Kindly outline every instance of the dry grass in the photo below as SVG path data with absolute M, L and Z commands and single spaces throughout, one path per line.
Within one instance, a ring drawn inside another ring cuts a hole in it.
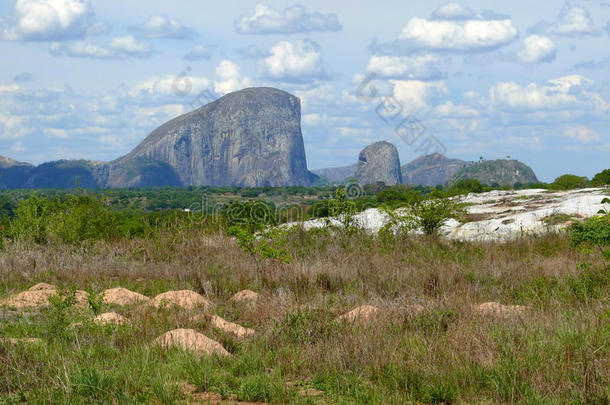
M 608 318 L 609 290 L 607 282 L 583 298 L 572 286 L 584 277 L 577 264 L 588 261 L 595 268 L 603 266 L 599 257 L 571 248 L 565 235 L 525 238 L 506 243 L 466 243 L 410 238 L 381 240 L 365 235 L 335 235 L 297 231 L 291 236 L 288 249 L 296 259 L 288 265 L 277 261 L 260 261 L 239 249 L 225 234 L 182 233 L 162 234 L 154 239 L 100 243 L 82 247 L 9 245 L 0 255 L 0 298 L 19 292 L 39 282 L 82 288 L 93 286 L 98 292 L 118 285 L 151 297 L 169 290 L 191 289 L 214 303 L 207 311 L 257 331 L 254 336 L 240 341 L 205 322 L 193 324 L 193 310 L 126 307 L 116 311 L 130 319 L 129 325 L 109 332 L 84 331 L 77 344 L 91 348 L 92 363 L 110 378 L 108 383 L 95 382 L 106 395 L 77 389 L 91 370 L 72 352 L 75 342 L 62 343 L 44 355 L 31 349 L 0 346 L 0 365 L 4 374 L 0 380 L 0 396 L 15 399 L 20 390 L 43 402 L 78 398 L 89 402 L 155 399 L 167 403 L 189 399 L 177 389 L 168 389 L 186 380 L 202 391 L 251 401 L 309 403 L 313 400 L 299 395 L 302 385 L 321 390 L 323 403 L 481 403 L 609 403 L 610 363 Z M 160 334 L 176 328 L 194 328 L 222 344 L 232 355 L 230 359 L 196 358 L 177 351 L 156 352 L 149 345 Z M 486 317 L 477 313 L 476 306 L 489 301 L 532 308 L 516 317 Z M 11 337 L 28 333 L 38 338 L 43 328 L 22 317 L 11 317 L 1 334 Z M 381 309 L 369 323 L 335 322 L 335 318 L 361 305 L 371 305 Z M 243 306 L 229 298 L 245 288 L 261 294 L 254 304 Z M 58 357 L 67 370 L 51 370 L 37 361 Z M 128 367 L 153 368 L 136 372 L 137 382 L 121 372 Z M 98 349 L 94 340 L 101 333 L 110 333 L 108 342 Z M 95 357 L 105 353 L 120 362 L 113 365 Z M 44 324 L 44 312 L 33 316 Z M 166 393 L 158 398 L 156 389 Z

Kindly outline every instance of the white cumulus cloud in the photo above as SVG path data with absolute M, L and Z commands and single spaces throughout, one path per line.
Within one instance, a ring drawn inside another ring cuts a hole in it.
M 435 80 L 444 77 L 445 73 L 442 66 L 442 59 L 435 55 L 428 54 L 424 55 L 411 57 L 395 56 L 383 56 L 373 55 L 369 60 L 366 70 L 367 73 L 374 73 L 385 78 L 398 78 L 424 80 Z
M 109 59 L 146 58 L 151 56 L 154 52 L 151 46 L 148 42 L 139 40 L 131 36 L 126 36 L 122 37 L 115 37 L 110 42 L 104 43 L 100 43 L 89 40 L 79 41 L 68 43 L 52 43 L 49 48 L 50 53 L 55 56 L 81 57 L 86 58 Z
M 588 12 L 584 7 L 574 6 L 566 2 L 557 19 L 551 22 L 543 21 L 532 28 L 532 31 L 549 34 L 567 36 L 576 36 L 597 35 L 601 32 L 595 28 L 593 20 Z
M 399 41 L 404 41 L 414 48 L 435 50 L 458 51 L 478 51 L 498 48 L 511 42 L 517 38 L 518 32 L 510 19 L 494 20 L 468 20 L 464 21 L 436 20 L 428 20 L 415 17 L 409 21 L 400 34 Z
M 296 43 L 285 41 L 278 42 L 270 50 L 271 55 L 259 62 L 259 72 L 262 76 L 277 80 L 299 82 L 307 81 L 313 79 L 321 79 L 327 77 L 323 64 L 319 47 L 314 41 L 308 40 L 303 40 Z
M 443 82 L 427 82 L 415 80 L 390 80 L 394 87 L 394 97 L 400 104 L 405 114 L 414 112 L 427 110 L 439 100 L 449 94 L 449 90 Z
M 255 13 L 251 16 L 242 16 L 234 22 L 236 31 L 242 34 L 275 34 L 279 33 L 286 34 L 302 32 L 325 31 L 340 31 L 342 28 L 335 13 L 324 14 L 315 12 L 308 12 L 305 7 L 298 5 L 286 8 L 282 11 L 277 11 L 263 4 L 258 4 L 255 8 Z
M 587 127 L 582 125 L 574 125 L 574 126 L 567 127 L 563 134 L 569 138 L 574 139 L 581 143 L 589 143 L 600 140 L 599 134 Z
M 531 35 L 524 40 L 524 47 L 519 51 L 517 55 L 520 62 L 527 64 L 546 62 L 550 62 L 556 59 L 557 50 L 553 41 L 547 37 L 535 35 Z
M 98 32 L 102 27 L 104 23 L 95 23 L 93 11 L 90 0 L 17 0 L 15 4 L 15 12 L 11 19 L 12 24 L 0 28 L 0 39 L 13 40 L 40 41 L 60 41 L 84 38 L 90 29 Z
M 216 73 L 220 80 L 214 82 L 214 89 L 216 93 L 222 95 L 242 89 L 250 86 L 250 80 L 246 77 L 242 76 L 239 66 L 230 60 L 222 60 L 216 70 Z
M 433 18 L 437 20 L 463 20 L 472 19 L 476 17 L 476 13 L 471 9 L 460 4 L 456 3 L 447 3 L 438 7 L 433 13 Z
M 133 97 L 164 97 L 168 96 L 173 97 L 181 97 L 186 93 L 193 94 L 197 94 L 209 88 L 211 83 L 207 78 L 203 77 L 172 75 L 166 75 L 162 76 L 153 76 L 134 85 L 129 91 L 129 95 Z
M 131 28 L 132 31 L 137 32 L 139 36 L 151 39 L 167 38 L 172 39 L 187 39 L 195 36 L 195 32 L 192 28 L 185 27 L 182 23 L 175 19 L 162 15 L 152 15 L 145 21 L 139 25 Z
M 210 59 L 213 53 L 213 48 L 210 46 L 200 45 L 196 45 L 182 58 L 186 60 L 196 61 L 204 59 Z
M 504 82 L 498 83 L 490 89 L 489 93 L 490 103 L 496 108 L 507 111 L 530 110 L 555 110 L 577 106 L 576 105 L 579 101 L 576 91 L 593 82 L 579 75 L 572 75 L 550 80 L 545 85 L 539 85 L 535 83 L 529 83 L 526 87 L 513 82 Z

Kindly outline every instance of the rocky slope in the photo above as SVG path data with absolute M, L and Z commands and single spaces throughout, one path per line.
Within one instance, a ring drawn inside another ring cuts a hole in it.
M 528 166 L 523 163 L 516 160 L 509 160 L 501 159 L 499 160 L 492 160 L 475 163 L 461 169 L 451 178 L 451 183 L 466 178 L 473 178 L 479 180 L 481 183 L 489 185 L 513 185 L 516 183 L 526 184 L 539 182 L 533 170 Z
M 402 177 L 400 167 L 400 162 L 397 149 L 391 142 L 381 141 L 368 146 L 360 152 L 358 160 L 358 166 L 354 177 L 362 184 L 374 184 L 381 181 L 387 185 L 394 185 L 402 183 Z
M 458 171 L 475 163 L 456 159 L 450 159 L 441 154 L 431 154 L 429 155 L 421 156 L 412 161 L 401 168 L 403 180 L 403 184 L 413 185 L 432 186 L 447 184 Z
M 250 88 L 229 94 L 192 112 L 176 118 L 156 129 L 130 153 L 114 162 L 117 166 L 130 165 L 135 159 L 163 162 L 174 168 L 183 185 L 244 186 L 252 187 L 269 186 L 310 185 L 317 177 L 307 170 L 303 140 L 300 125 L 301 112 L 299 99 L 281 90 L 270 88 Z M 111 173 L 110 184 L 121 183 L 116 180 L 115 174 Z

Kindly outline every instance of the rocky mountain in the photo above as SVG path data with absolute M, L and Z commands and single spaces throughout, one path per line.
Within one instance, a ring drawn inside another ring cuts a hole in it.
M 354 175 L 358 167 L 357 163 L 352 165 L 347 166 L 332 168 L 327 168 L 312 170 L 313 173 L 319 176 L 321 180 L 325 180 L 331 183 L 341 183 L 345 181 Z
M 500 159 L 478 162 L 461 169 L 451 178 L 451 183 L 466 178 L 473 178 L 479 180 L 482 184 L 492 185 L 496 184 L 501 185 L 513 185 L 516 183 L 528 184 L 529 183 L 537 183 L 538 180 L 534 172 L 530 167 L 519 161 L 513 160 Z
M 15 188 L 20 186 L 25 180 L 28 174 L 35 167 L 28 163 L 19 162 L 8 157 L 0 156 L 0 188 Z
M 112 162 L 96 162 L 81 160 L 64 160 L 46 163 L 36 166 L 18 162 L 8 158 L 0 157 L 0 187 L 15 188 L 71 188 L 77 186 L 88 188 L 104 188 L 201 185 L 258 187 L 265 186 L 311 185 L 318 177 L 307 170 L 303 140 L 300 126 L 301 112 L 299 99 L 283 91 L 272 88 L 250 88 L 229 94 L 194 111 L 176 118 L 157 128 L 130 153 Z
M 374 184 L 381 181 L 387 185 L 394 185 L 402 183 L 402 179 L 399 156 L 396 147 L 389 142 L 381 141 L 368 146 L 361 151 L 359 155 L 357 169 L 354 177 L 362 184 Z
M 286 92 L 272 88 L 250 88 L 229 94 L 194 111 L 176 118 L 156 129 L 129 154 L 113 162 L 114 166 L 122 167 L 132 165 L 137 160 L 162 162 L 172 167 L 183 185 L 201 185 L 224 186 L 234 185 L 251 187 L 270 186 L 309 185 L 318 177 L 307 170 L 304 147 L 300 124 L 301 115 L 300 100 Z M 124 184 L 114 169 L 110 174 L 109 185 Z
M 474 162 L 468 162 L 457 159 L 450 159 L 441 154 L 431 154 L 429 155 L 421 156 L 412 161 L 401 168 L 403 180 L 403 184 L 428 186 L 445 185 L 459 170 L 472 165 Z

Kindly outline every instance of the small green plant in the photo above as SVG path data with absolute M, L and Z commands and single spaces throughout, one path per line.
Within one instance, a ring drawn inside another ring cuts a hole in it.
M 274 228 L 255 234 L 240 226 L 231 226 L 228 231 L 228 235 L 235 237 L 239 246 L 245 251 L 261 259 L 278 259 L 285 263 L 290 263 L 293 259 L 292 255 L 285 250 L 285 246 L 287 242 L 287 231 Z
M 427 235 L 432 235 L 436 234 L 443 224 L 450 218 L 456 218 L 464 214 L 463 206 L 455 200 L 447 198 L 439 198 L 437 199 L 429 199 L 416 202 L 412 207 L 410 212 L 411 216 L 411 221 Z
M 335 198 L 330 200 L 329 201 L 329 215 L 337 218 L 340 220 L 344 230 L 348 233 L 353 233 L 359 229 L 357 222 L 354 217 L 357 210 L 356 204 L 352 201 L 347 200 L 345 188 L 338 188 L 335 193 Z
M 86 291 L 87 291 L 87 299 L 89 308 L 91 309 L 95 316 L 99 315 L 102 310 L 104 299 L 104 294 L 102 293 L 95 292 L 93 288 L 89 286 Z
M 71 287 L 68 289 L 62 289 L 57 291 L 56 294 L 49 297 L 49 302 L 50 306 L 49 310 L 49 314 L 47 329 L 48 338 L 51 340 L 66 340 L 69 336 L 69 330 L 70 326 L 69 311 L 76 303 L 76 287 Z

